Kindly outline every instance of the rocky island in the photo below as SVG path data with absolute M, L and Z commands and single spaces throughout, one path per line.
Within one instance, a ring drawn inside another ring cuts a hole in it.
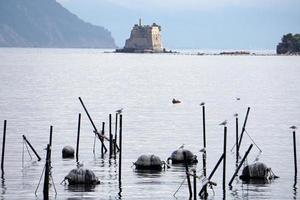
M 292 34 L 290 33 L 283 36 L 281 41 L 277 46 L 277 54 L 297 55 L 300 55 L 300 34 Z
M 130 38 L 126 40 L 124 48 L 120 49 L 117 49 L 116 52 L 133 53 L 161 53 L 166 52 L 164 48 L 163 48 L 161 36 L 161 26 L 160 26 L 155 23 L 154 22 L 151 26 L 149 25 L 142 25 L 141 19 L 140 18 L 139 23 L 140 24 L 135 24 L 132 29 L 131 31 Z

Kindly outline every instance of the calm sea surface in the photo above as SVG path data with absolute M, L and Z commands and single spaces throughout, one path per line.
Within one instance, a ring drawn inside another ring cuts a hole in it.
M 249 164 L 253 163 L 256 157 L 270 167 L 280 178 L 267 184 L 244 184 L 236 178 L 231 189 L 227 188 L 225 197 L 222 190 L 222 164 L 215 174 L 212 180 L 218 184 L 213 190 L 209 190 L 209 199 L 291 199 L 300 199 L 299 189 L 294 190 L 294 167 L 292 131 L 288 128 L 292 125 L 300 126 L 300 56 L 204 56 L 157 54 L 121 54 L 105 53 L 101 50 L 61 49 L 9 49 L 1 48 L 0 53 L 0 144 L 2 149 L 3 121 L 7 120 L 7 127 L 4 175 L 0 184 L 0 199 L 43 199 L 43 179 L 35 197 L 35 193 L 45 162 L 45 148 L 49 138 L 49 127 L 53 124 L 52 169 L 53 182 L 50 188 L 50 199 L 188 199 L 188 190 L 186 181 L 175 196 L 172 196 L 185 178 L 184 168 L 174 165 L 170 169 L 155 174 L 137 173 L 132 166 L 140 154 L 155 154 L 166 160 L 174 150 L 183 144 L 197 155 L 200 161 L 202 156 L 199 150 L 203 147 L 202 138 L 202 116 L 200 102 L 206 102 L 207 144 L 207 169 L 209 174 L 223 152 L 223 128 L 217 124 L 228 119 L 227 168 L 227 183 L 235 171 L 235 153 L 230 151 L 235 141 L 235 122 L 234 113 L 239 113 L 241 127 L 246 113 L 247 107 L 251 107 L 246 129 L 248 133 L 262 151 L 260 157 L 258 148 L 254 146 L 247 160 Z M 108 123 L 108 115 L 118 109 L 123 107 L 123 144 L 122 183 L 120 192 L 118 181 L 118 162 L 113 159 L 109 160 L 108 155 L 102 160 L 100 153 L 100 143 L 96 140 L 96 153 L 93 154 L 94 135 L 92 127 L 78 100 L 79 95 L 83 99 L 99 130 L 103 121 Z M 76 146 L 77 123 L 78 113 L 82 113 L 82 122 L 80 144 L 80 161 L 85 167 L 93 170 L 102 183 L 92 188 L 70 187 L 59 184 L 72 168 L 76 167 L 76 160 L 65 160 L 61 158 L 61 149 L 67 145 Z M 23 148 L 22 133 L 26 136 L 43 159 L 39 163 L 34 156 L 31 161 L 27 152 L 24 153 L 25 162 L 22 167 L 22 152 Z M 241 153 L 243 154 L 252 142 L 246 133 L 242 141 Z M 171 102 L 172 98 L 178 98 L 183 102 L 174 106 Z M 199 175 L 201 175 L 202 161 L 195 166 Z M 297 152 L 300 156 L 300 134 L 297 138 Z M 54 184 L 58 192 L 55 197 Z M 201 190 L 199 181 L 197 191 Z M 242 99 L 237 102 L 236 97 Z

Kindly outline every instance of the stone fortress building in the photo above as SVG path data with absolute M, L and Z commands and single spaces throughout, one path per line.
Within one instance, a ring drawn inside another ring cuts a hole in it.
M 162 47 L 161 31 L 161 27 L 155 23 L 154 22 L 151 26 L 147 25 L 142 25 L 141 19 L 139 19 L 139 24 L 135 24 L 133 27 L 131 31 L 130 38 L 126 40 L 125 47 L 122 49 L 117 49 L 116 52 L 123 52 L 142 53 L 160 53 L 164 52 L 163 45 Z

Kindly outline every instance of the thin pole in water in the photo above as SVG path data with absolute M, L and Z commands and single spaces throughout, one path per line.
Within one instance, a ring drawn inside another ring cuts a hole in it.
M 34 148 L 31 144 L 27 139 L 24 134 L 23 136 L 22 134 L 23 139 L 29 146 L 34 153 L 38 159 L 39 162 L 41 159 L 40 157 Z
M 44 187 L 43 190 L 44 199 L 48 199 L 49 197 L 49 182 L 50 166 L 50 161 L 51 151 L 51 147 L 49 143 L 47 146 L 46 160 L 45 167 Z
M 79 113 L 78 118 L 78 125 L 77 134 L 77 138 L 76 153 L 76 162 L 78 162 L 79 158 L 78 159 L 79 155 L 79 148 L 80 134 L 81 119 L 81 113 Z
M 244 122 L 242 129 L 242 131 L 239 139 L 238 148 L 239 151 L 241 144 L 243 136 L 243 134 L 245 130 L 246 125 L 248 117 L 250 111 L 250 107 L 248 107 L 247 110 L 246 116 Z
M 196 182 L 197 179 L 196 174 L 196 170 L 197 169 L 193 170 L 193 173 L 194 177 L 193 175 L 194 189 L 194 200 L 198 199 L 197 198 L 197 190 L 196 192 L 197 188 L 197 180 Z
M 119 120 L 119 150 L 120 148 L 119 153 L 119 183 L 121 187 L 121 175 L 122 169 L 121 171 L 122 167 L 122 115 L 121 113 Z
M 4 120 L 4 124 L 3 135 L 3 139 L 2 143 L 3 141 L 2 150 L 1 165 L 2 177 L 4 173 L 4 161 L 5 149 L 6 135 L 6 130 L 7 120 Z
M 116 113 L 115 118 L 115 129 L 114 144 L 114 156 L 116 157 L 117 143 L 117 134 L 118 120 L 118 113 Z
M 50 148 L 52 145 L 52 136 L 53 130 L 53 126 L 50 126 L 50 131 L 49 142 Z
M 104 146 L 104 141 L 102 137 L 101 140 L 101 156 L 103 159 L 104 155 L 104 149 L 105 151 Z M 105 122 L 102 122 L 102 130 L 101 134 L 104 135 L 105 133 Z
M 296 144 L 296 132 L 294 129 L 293 134 L 293 142 L 294 156 L 294 160 L 295 174 L 295 178 L 297 175 L 297 159 Z
M 240 169 L 249 153 L 253 146 L 253 144 L 251 144 L 245 154 L 236 170 L 230 181 L 228 185 L 231 186 L 234 179 Z
M 189 192 L 189 198 L 192 198 L 192 190 L 190 178 L 189 173 L 188 164 L 186 156 L 186 152 L 183 152 L 184 160 L 185 167 L 186 171 L 186 175 L 188 184 Z
M 112 158 L 112 154 L 113 150 L 112 151 L 113 145 L 113 140 L 112 136 L 113 138 L 112 131 L 112 116 L 113 115 L 109 114 L 109 158 Z
M 206 130 L 205 115 L 205 107 L 204 103 L 202 103 L 202 107 L 203 123 L 203 140 L 204 152 L 202 156 L 203 164 L 203 174 L 205 178 L 207 174 L 206 173 L 206 160 L 207 156 L 206 151 Z M 204 186 L 204 197 L 206 198 L 208 193 L 207 192 L 207 186 Z M 194 195 L 195 197 L 195 194 Z
M 226 188 L 225 184 L 226 180 L 226 151 L 227 135 L 227 128 L 228 127 L 224 126 L 224 138 L 223 153 L 224 157 L 223 158 L 223 190 L 224 192 Z
M 236 116 L 236 165 L 238 165 L 239 155 L 238 140 L 239 135 L 238 130 L 238 116 Z

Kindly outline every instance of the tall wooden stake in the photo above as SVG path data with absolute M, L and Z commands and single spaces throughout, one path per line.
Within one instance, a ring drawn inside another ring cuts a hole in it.
M 7 122 L 5 119 L 4 122 L 3 136 L 2 153 L 1 161 L 1 165 L 2 177 L 4 173 L 4 159 L 5 151 L 6 135 L 6 128 Z
M 51 151 L 51 147 L 49 143 L 47 146 L 46 160 L 45 167 L 44 187 L 43 190 L 44 199 L 49 199 L 49 183 L 50 167 L 50 161 Z
M 113 151 L 112 147 L 113 149 L 113 142 L 112 127 L 112 116 L 113 115 L 109 114 L 109 158 L 112 158 L 112 153 Z
M 186 171 L 186 175 L 188 184 L 189 192 L 189 198 L 192 198 L 192 190 L 190 178 L 189 172 L 187 159 L 186 156 L 186 152 L 183 152 L 184 160 L 185 167 Z
M 238 128 L 238 116 L 236 116 L 236 165 L 238 165 L 239 155 L 238 140 L 239 135 Z
M 121 171 L 122 167 L 122 115 L 121 113 L 119 120 L 119 150 L 120 148 L 119 153 L 119 183 L 121 187 L 121 175 L 122 169 Z
M 207 156 L 206 147 L 206 130 L 205 115 L 205 107 L 203 104 L 202 108 L 203 122 L 203 140 L 204 152 L 202 156 L 203 160 L 203 174 L 205 178 L 207 174 L 206 173 L 206 160 Z M 206 198 L 208 194 L 207 191 L 207 186 L 204 186 L 204 197 Z
M 245 130 L 246 125 L 248 117 L 250 111 L 250 107 L 248 107 L 247 110 L 246 116 L 244 122 L 242 129 L 242 131 L 239 139 L 238 148 L 239 151 L 241 144 L 243 136 L 243 134 Z
M 294 151 L 294 160 L 295 174 L 295 178 L 297 175 L 297 159 L 296 144 L 296 132 L 294 129 L 293 134 L 293 145 L 294 149 L 293 147 Z
M 39 162 L 41 159 L 40 157 L 34 148 L 31 144 L 27 139 L 25 135 L 22 135 L 22 136 L 24 140 L 29 146 L 34 153 L 38 159 Z
M 224 146 L 223 153 L 224 156 L 223 161 L 223 191 L 227 190 L 226 189 L 226 152 L 227 136 L 227 128 L 228 127 L 224 126 L 224 144 L 223 148 Z
M 253 144 L 251 144 L 245 154 L 236 170 L 230 181 L 228 185 L 231 186 L 233 181 L 235 177 L 238 173 L 238 172 L 240 169 L 246 158 L 251 150 L 253 146 Z
M 76 153 L 76 162 L 78 162 L 79 158 L 78 159 L 79 155 L 79 148 L 80 134 L 81 119 L 81 113 L 79 113 L 78 118 L 78 123 L 77 138 Z

